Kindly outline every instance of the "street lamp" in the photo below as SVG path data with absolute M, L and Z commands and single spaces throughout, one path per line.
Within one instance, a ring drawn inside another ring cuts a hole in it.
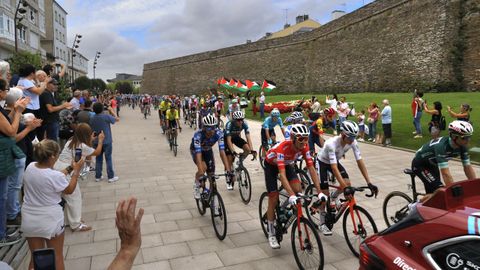
M 71 64 L 71 82 L 73 85 L 74 81 L 74 66 L 73 61 L 74 63 L 74 58 L 76 55 L 76 49 L 79 48 L 78 42 L 79 44 L 80 42 L 81 37 L 82 39 L 82 35 L 78 34 L 76 34 L 74 40 L 72 47 Z
M 18 2 L 15 12 L 14 21 L 15 41 L 15 51 L 17 54 L 18 50 L 18 42 L 17 38 L 18 34 L 17 31 L 19 24 L 23 19 L 23 15 L 28 11 L 24 8 L 27 7 L 28 7 L 28 3 L 24 0 Z
M 95 72 L 98 58 L 99 60 L 101 53 L 102 52 L 97 51 L 94 59 L 93 70 L 93 77 L 95 80 Z

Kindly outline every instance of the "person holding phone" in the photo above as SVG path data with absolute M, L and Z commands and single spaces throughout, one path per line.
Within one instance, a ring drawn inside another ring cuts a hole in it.
M 99 155 L 102 151 L 103 142 L 105 137 L 102 131 L 96 136 L 94 136 L 93 132 L 89 125 L 81 122 L 77 127 L 72 137 L 65 145 L 54 167 L 57 171 L 63 169 L 74 161 L 77 155 L 86 159 Z M 70 226 L 71 230 L 75 232 L 82 231 L 88 231 L 92 229 L 92 227 L 85 224 L 81 221 L 82 207 L 82 199 L 80 187 L 78 186 L 72 194 L 64 194 L 63 197 L 66 202 L 65 208 L 66 224 Z M 96 148 L 92 148 L 93 142 L 97 137 L 99 142 Z M 70 179 L 69 174 L 66 179 Z
M 62 194 L 71 194 L 75 191 L 79 174 L 84 162 L 84 157 L 78 162 L 73 162 L 61 171 L 54 170 L 54 166 L 59 157 L 60 151 L 60 146 L 54 141 L 48 139 L 39 142 L 34 147 L 34 156 L 37 161 L 30 164 L 27 168 L 24 175 L 24 201 L 21 213 L 22 215 L 22 221 L 21 230 L 27 239 L 29 246 L 31 252 L 47 247 L 55 249 L 55 262 L 57 270 L 64 270 L 63 254 L 64 236 L 64 218 L 62 198 Z M 29 269 L 33 269 L 33 257 L 29 265 Z M 66 178 L 71 174 L 70 181 Z

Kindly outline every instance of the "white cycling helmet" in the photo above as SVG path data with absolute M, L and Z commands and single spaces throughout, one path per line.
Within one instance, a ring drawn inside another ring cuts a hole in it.
M 354 137 L 358 136 L 359 130 L 359 126 L 354 122 L 350 120 L 345 120 L 347 121 L 342 122 L 341 126 L 341 130 L 346 136 L 350 137 Z
M 295 120 L 299 121 L 297 120 L 303 120 L 303 114 L 301 112 L 295 111 L 290 115 L 290 118 L 295 121 Z
M 274 117 L 279 117 L 280 115 L 280 111 L 276 108 L 274 108 L 271 112 L 271 116 Z
M 454 135 L 467 136 L 472 136 L 473 132 L 473 126 L 468 122 L 459 120 L 455 120 L 449 124 L 448 131 L 449 129 L 450 134 Z
M 293 124 L 291 130 L 291 135 L 295 137 L 296 136 L 308 137 L 310 133 L 308 127 L 303 124 Z
M 236 111 L 234 112 L 233 113 L 233 119 L 237 120 L 242 119 L 246 118 L 245 117 L 245 114 L 241 111 Z
M 217 118 L 211 114 L 206 115 L 208 116 L 203 117 L 202 122 L 203 120 L 203 125 L 206 126 L 212 127 L 213 126 L 217 126 L 218 122 L 217 123 Z

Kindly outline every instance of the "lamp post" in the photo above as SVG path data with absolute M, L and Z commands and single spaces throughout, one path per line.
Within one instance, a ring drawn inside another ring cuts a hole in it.
M 73 85 L 74 81 L 74 58 L 76 55 L 76 50 L 79 46 L 78 43 L 80 43 L 80 39 L 82 38 L 82 35 L 78 34 L 76 34 L 74 40 L 72 47 L 71 60 L 71 82 Z
M 16 54 L 18 51 L 18 35 L 17 31 L 18 27 L 18 24 L 22 21 L 23 17 L 22 15 L 26 13 L 28 11 L 24 8 L 28 6 L 28 3 L 24 0 L 22 0 L 18 2 L 15 12 L 14 21 L 14 28 L 15 50 Z
M 98 58 L 99 60 L 101 53 L 102 52 L 97 51 L 94 59 L 93 70 L 93 76 L 94 80 L 96 78 L 95 76 L 95 72 Z

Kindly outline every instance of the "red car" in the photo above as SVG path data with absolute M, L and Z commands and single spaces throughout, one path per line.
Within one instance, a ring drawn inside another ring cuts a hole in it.
M 449 269 L 464 270 L 469 269 L 480 270 L 480 179 L 458 182 L 437 190 L 431 198 L 422 204 L 420 203 L 411 206 L 409 215 L 402 220 L 383 231 L 366 239 L 360 246 L 359 269 L 364 270 L 396 269 L 407 270 L 434 269 Z

